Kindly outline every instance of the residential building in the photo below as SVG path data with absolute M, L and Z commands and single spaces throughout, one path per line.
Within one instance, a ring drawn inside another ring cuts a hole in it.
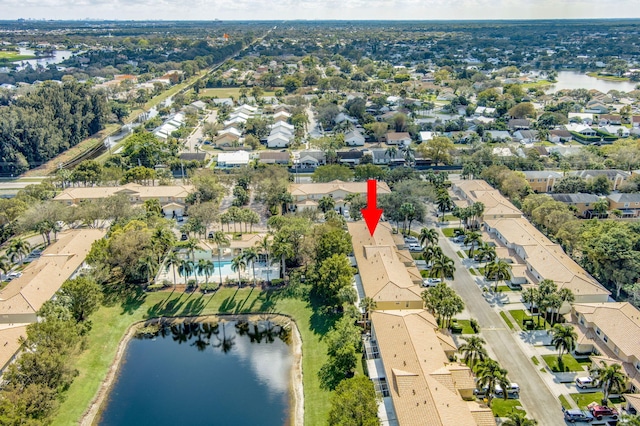
M 597 133 L 594 129 L 589 126 L 584 124 L 574 123 L 570 123 L 564 126 L 567 131 L 572 132 L 579 133 L 585 136 L 595 136 L 598 134 Z
M 359 164 L 364 154 L 364 152 L 360 150 L 353 149 L 348 151 L 339 151 L 336 153 L 338 162 L 345 165 L 354 166 Z
M 578 215 L 584 218 L 589 218 L 593 217 L 593 205 L 602 198 L 594 194 L 580 193 L 573 193 L 571 194 L 551 194 L 551 197 L 555 200 L 574 207 L 577 211 Z
M 411 144 L 411 135 L 407 132 L 390 132 L 386 134 L 386 141 L 388 145 L 394 145 L 407 146 Z
M 562 129 L 557 129 L 555 130 L 551 130 L 548 135 L 547 140 L 554 143 L 563 143 L 570 142 L 573 138 L 571 134 L 568 130 Z
M 619 364 L 623 367 L 623 371 L 630 379 L 629 390 L 634 393 L 640 391 L 640 342 L 637 338 L 640 334 L 640 311 L 628 302 L 613 302 L 609 303 L 574 303 L 569 317 L 578 336 L 576 351 L 584 353 L 596 352 L 598 356 L 591 356 L 594 366 L 600 366 L 600 360 L 608 364 Z
M 537 132 L 532 130 L 526 130 L 522 129 L 524 130 L 518 130 L 514 132 L 513 136 L 514 140 L 515 140 L 521 143 L 526 144 L 532 143 L 538 141 L 538 139 Z
M 419 133 L 420 141 L 423 142 L 427 142 L 433 139 L 435 135 L 435 133 L 434 132 L 426 131 L 422 131 Z
M 344 135 L 344 140 L 346 145 L 349 146 L 364 146 L 365 141 L 365 137 L 361 134 L 359 130 L 356 129 L 349 132 Z
M 267 141 L 267 147 L 272 148 L 283 148 L 288 147 L 294 137 L 290 133 L 276 132 L 271 131 L 273 132 L 268 136 Z
M 613 193 L 606 196 L 609 203 L 609 210 L 620 210 L 625 218 L 640 216 L 640 193 Z
M 229 168 L 247 166 L 250 160 L 250 154 L 246 151 L 240 150 L 233 152 L 223 152 L 218 154 L 217 163 L 217 167 L 222 168 Z
M 484 132 L 484 135 L 488 136 L 491 140 L 496 141 L 506 141 L 511 140 L 511 134 L 507 131 L 488 130 Z
M 259 163 L 268 164 L 289 165 L 291 160 L 290 159 L 290 154 L 287 152 L 262 151 L 261 151 L 258 155 Z
M 527 119 L 511 119 L 508 123 L 508 128 L 513 131 L 520 130 L 529 130 L 531 126 L 531 122 Z
M 522 212 L 517 208 L 513 204 L 500 194 L 500 192 L 483 180 L 463 180 L 452 183 L 452 191 L 469 205 L 479 202 L 482 202 L 485 207 L 481 220 L 504 218 L 518 218 L 522 217 Z
M 534 192 L 541 193 L 545 193 L 552 192 L 554 186 L 557 181 L 563 177 L 562 173 L 551 171 L 523 171 L 525 177 L 531 188 Z
M 341 213 L 346 203 L 345 198 L 351 194 L 361 194 L 365 195 L 367 192 L 367 182 L 346 182 L 338 180 L 325 183 L 291 183 L 289 190 L 293 198 L 293 202 L 289 207 L 289 211 L 303 210 L 307 208 L 315 209 L 319 200 L 325 196 L 332 197 L 335 202 L 335 206 Z M 387 194 L 391 192 L 388 186 L 385 182 L 377 182 L 377 191 L 378 195 Z
M 37 313 L 45 302 L 51 299 L 67 279 L 73 278 L 75 274 L 83 265 L 86 256 L 94 242 L 104 237 L 106 231 L 102 229 L 76 229 L 59 232 L 57 241 L 52 244 L 44 250 L 40 258 L 27 265 L 21 276 L 8 283 L 5 288 L 0 291 L 0 344 L 0 371 L 6 367 L 20 347 L 19 338 L 26 338 L 26 325 L 37 321 Z
M 150 186 L 141 185 L 133 183 L 130 183 L 122 186 L 106 187 L 73 187 L 65 189 L 62 193 L 58 194 L 53 200 L 70 206 L 77 206 L 83 201 L 104 199 L 113 196 L 123 195 L 134 205 L 142 204 L 146 201 L 156 199 L 159 201 L 165 215 L 174 216 L 182 216 L 186 207 L 186 199 L 188 195 L 194 191 L 194 187 L 190 185 Z
M 630 129 L 626 127 L 619 125 L 615 125 L 609 124 L 611 125 L 601 126 L 600 125 L 599 130 L 615 136 L 622 137 L 624 138 L 629 137 L 630 133 Z
M 400 165 L 404 164 L 404 154 L 399 150 L 394 151 L 396 152 L 391 151 L 386 148 L 372 148 L 363 152 L 366 154 L 370 154 L 373 159 L 373 164 L 378 165 Z
M 610 169 L 606 170 L 584 170 L 580 171 L 570 172 L 571 175 L 575 175 L 583 178 L 588 181 L 602 175 L 606 176 L 612 185 L 612 190 L 616 191 L 623 182 L 630 178 L 631 174 L 625 171 L 614 169 Z

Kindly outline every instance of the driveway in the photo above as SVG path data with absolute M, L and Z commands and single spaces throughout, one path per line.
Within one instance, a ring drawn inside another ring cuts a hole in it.
M 508 371 L 510 380 L 519 384 L 521 389 L 520 400 L 529 417 L 536 419 L 541 426 L 552 426 L 564 424 L 561 405 L 542 379 L 530 359 L 521 346 L 521 342 L 517 334 L 509 329 L 499 315 L 489 304 L 483 296 L 479 286 L 475 281 L 476 277 L 471 275 L 456 252 L 458 248 L 437 228 L 440 235 L 440 245 L 447 256 L 454 260 L 456 269 L 455 280 L 449 283 L 463 299 L 470 316 L 478 321 L 481 327 L 481 333 L 502 367 Z

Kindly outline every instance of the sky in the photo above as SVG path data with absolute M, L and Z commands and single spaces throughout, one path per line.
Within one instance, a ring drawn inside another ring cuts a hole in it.
M 291 20 L 296 19 L 319 20 L 430 20 L 485 19 L 553 19 L 612 18 L 640 18 L 639 0 L 1 0 L 0 19 L 30 18 L 35 19 L 72 19 L 173 20 Z

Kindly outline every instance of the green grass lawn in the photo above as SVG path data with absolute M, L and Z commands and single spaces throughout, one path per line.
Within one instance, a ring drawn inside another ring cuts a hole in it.
M 603 80 L 610 81 L 629 81 L 629 78 L 625 77 L 620 77 L 608 75 L 601 75 L 597 72 L 590 72 L 585 74 L 589 75 L 588 76 Z
M 576 403 L 581 409 L 586 409 L 587 405 L 592 402 L 596 402 L 600 404 L 603 397 L 603 393 L 599 391 L 595 392 L 585 393 L 574 393 L 569 395 Z M 610 404 L 620 404 L 624 402 L 624 399 L 619 397 L 615 398 L 609 398 Z
M 523 322 L 526 320 L 532 319 L 535 325 L 535 329 L 539 329 L 541 330 L 549 328 L 548 323 L 543 319 L 545 318 L 540 318 L 540 324 L 538 327 L 538 319 L 536 316 L 535 318 L 529 315 L 522 310 L 509 310 L 510 314 L 517 322 L 521 329 L 525 329 Z
M 457 251 L 457 255 L 461 258 L 464 258 L 465 257 L 462 251 Z
M 510 414 L 517 412 L 527 414 L 522 408 L 518 399 L 509 399 L 505 400 L 501 398 L 494 398 L 492 401 L 491 408 L 494 416 L 501 417 L 506 417 Z
M 226 88 L 208 88 L 200 90 L 199 96 L 202 97 L 223 98 L 227 98 L 232 97 L 237 100 L 240 96 L 240 88 L 236 87 L 230 87 Z M 275 96 L 275 90 L 271 91 L 264 91 L 263 96 Z M 250 88 L 247 95 L 251 96 Z
M 568 401 L 564 395 L 560 395 L 558 398 L 563 408 L 567 409 L 571 409 L 572 407 L 572 406 Z
M 280 313 L 291 316 L 295 321 L 300 332 L 303 344 L 303 358 L 304 404 L 305 424 L 324 424 L 330 407 L 329 398 L 330 392 L 321 389 L 317 373 L 327 359 L 326 345 L 321 339 L 336 318 L 319 315 L 313 311 L 309 303 L 300 300 L 280 297 L 278 292 L 265 292 L 250 288 L 239 289 L 229 288 L 222 288 L 217 293 L 210 295 L 163 292 L 148 293 L 122 306 L 101 307 L 91 318 L 93 327 L 87 337 L 87 349 L 78 356 L 74 363 L 79 373 L 65 395 L 53 424 L 64 426 L 76 424 L 96 394 L 116 353 L 118 344 L 129 326 L 134 322 L 161 316 L 167 317 L 197 315 L 226 314 L 236 314 L 257 312 Z
M 478 273 L 474 270 L 476 269 L 470 268 L 469 271 L 471 274 L 472 275 L 476 276 L 477 274 Z
M 443 228 L 442 231 L 445 236 L 449 238 L 453 238 L 455 229 L 459 229 L 457 228 Z
M 508 286 L 504 285 L 503 285 L 502 286 L 498 286 L 498 292 L 506 292 L 515 291 Z
M 32 59 L 37 57 L 34 55 L 21 55 L 17 52 L 13 51 L 0 51 L 0 60 L 6 60 L 10 62 L 26 60 Z
M 536 356 L 532 356 L 534 357 L 531 357 L 531 359 L 534 365 L 538 366 L 540 362 L 539 360 Z
M 514 327 L 510 319 L 509 319 L 504 311 L 502 311 L 501 310 L 500 315 L 503 319 L 509 328 L 509 329 L 513 330 L 514 328 Z
M 419 252 L 411 252 L 411 257 L 415 260 L 423 260 L 423 254 Z
M 530 88 L 540 88 L 554 84 L 554 83 L 551 82 L 547 80 L 540 80 L 540 81 L 528 83 L 524 83 L 519 86 L 523 89 L 526 90 Z
M 443 221 L 449 221 L 460 220 L 451 214 L 446 214 L 444 217 Z
M 456 320 L 458 327 L 462 327 L 460 334 L 476 334 L 476 333 L 471 326 L 469 320 Z
M 579 363 L 571 354 L 564 354 L 562 358 L 562 366 L 558 366 L 558 359 L 557 355 L 553 354 L 543 355 L 542 357 L 545 362 L 553 372 L 585 371 L 584 368 L 584 364 Z

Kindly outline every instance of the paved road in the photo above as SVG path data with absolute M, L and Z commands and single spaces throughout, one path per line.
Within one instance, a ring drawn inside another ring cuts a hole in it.
M 501 366 L 508 371 L 510 380 L 519 384 L 521 389 L 520 400 L 529 417 L 536 419 L 540 426 L 554 426 L 565 424 L 563 419 L 561 405 L 546 386 L 529 358 L 520 347 L 519 337 L 508 328 L 500 316 L 485 300 L 479 287 L 474 278 L 463 265 L 451 242 L 441 232 L 440 237 L 442 250 L 447 256 L 454 260 L 456 268 L 456 276 L 454 281 L 451 285 L 464 300 L 471 317 L 476 319 L 481 326 L 482 336 L 491 348 Z
M 215 123 L 217 119 L 217 110 L 212 110 L 214 111 L 209 112 L 205 118 L 199 122 L 194 132 L 187 138 L 185 142 L 184 147 L 181 152 L 199 152 L 195 146 L 200 144 L 199 140 L 204 138 L 203 127 L 206 122 Z

